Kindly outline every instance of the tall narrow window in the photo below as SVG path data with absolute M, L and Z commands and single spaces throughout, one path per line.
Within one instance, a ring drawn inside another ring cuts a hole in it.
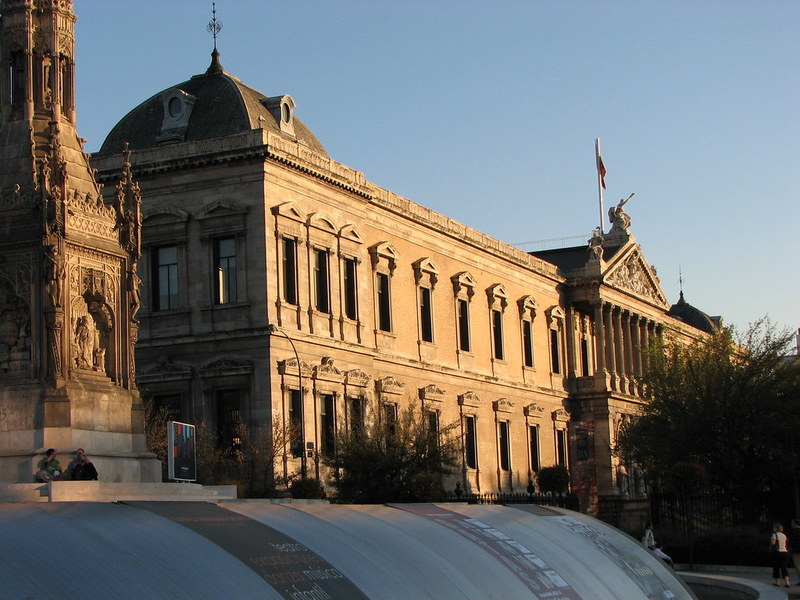
M 524 366 L 529 367 L 533 367 L 534 365 L 533 359 L 534 355 L 533 350 L 533 331 L 532 322 L 525 319 L 522 323 L 522 331 L 523 353 Z
M 558 330 L 551 328 L 550 333 L 551 366 L 553 374 L 558 374 L 561 372 L 560 361 L 559 334 Z
M 343 264 L 344 268 L 343 280 L 344 290 L 344 303 L 345 315 L 348 319 L 357 320 L 357 264 L 355 258 L 344 258 Z
M 380 331 L 391 332 L 391 310 L 390 287 L 389 275 L 384 273 L 376 273 L 378 315 L 378 328 Z
M 557 461 L 559 465 L 567 466 L 567 431 L 564 429 L 558 429 L 556 432 L 556 439 Z
M 283 300 L 289 304 L 298 305 L 297 265 L 297 240 L 293 238 L 283 238 L 282 242 L 283 250 L 282 262 L 283 280 Z
M 327 250 L 323 249 L 314 249 L 313 253 L 314 263 L 314 275 L 315 307 L 317 311 L 324 313 L 330 313 L 329 271 L 328 254 Z
M 321 437 L 320 442 L 321 446 L 320 450 L 323 456 L 332 456 L 335 451 L 335 396 L 332 394 L 324 394 L 321 399 Z
M 365 421 L 365 417 L 364 413 L 365 403 L 362 398 L 354 397 L 349 399 L 350 407 L 350 425 L 351 431 L 361 431 L 364 429 Z
M 435 451 L 439 446 L 439 413 L 435 410 L 430 410 L 426 412 L 427 430 L 427 437 L 428 449 L 431 451 Z
M 220 449 L 226 452 L 233 452 L 239 449 L 241 442 L 239 435 L 239 427 L 241 423 L 240 406 L 240 390 L 218 390 L 216 394 L 217 424 L 218 445 Z
M 153 250 L 153 306 L 154 310 L 166 310 L 178 308 L 178 248 L 174 246 L 158 247 Z
M 503 329 L 502 324 L 503 315 L 502 311 L 495 309 L 491 310 L 492 326 L 493 348 L 494 359 L 503 360 L 504 358 Z
M 465 437 L 464 444 L 465 456 L 465 460 L 467 468 L 476 469 L 478 464 L 477 450 L 476 427 L 475 416 L 468 415 L 464 417 Z
M 384 403 L 383 408 L 384 418 L 384 422 L 388 432 L 393 435 L 396 431 L 397 423 L 397 412 L 398 408 L 396 404 L 392 403 Z
M 533 472 L 537 472 L 540 468 L 539 437 L 539 427 L 534 425 L 529 425 L 528 429 L 529 433 L 529 452 L 530 470 Z
M 509 423 L 506 421 L 501 421 L 497 424 L 499 429 L 498 434 L 500 469 L 504 471 L 510 471 L 510 450 L 509 427 Z
M 431 292 L 430 288 L 424 287 L 419 287 L 419 307 L 420 329 L 420 337 L 423 342 L 433 342 L 433 321 L 431 301 Z
M 235 238 L 223 238 L 215 240 L 214 257 L 216 269 L 215 294 L 215 303 L 220 304 L 231 303 L 237 301 L 237 280 L 236 257 L 236 242 Z
M 471 350 L 469 322 L 469 306 L 467 300 L 463 299 L 457 299 L 458 321 L 459 345 L 460 350 L 467 352 Z
M 589 377 L 589 354 L 588 341 L 585 337 L 580 341 L 581 359 L 581 372 L 583 377 Z
M 302 396 L 300 390 L 290 390 L 289 417 L 289 432 L 290 448 L 293 458 L 301 457 L 303 452 L 303 423 Z

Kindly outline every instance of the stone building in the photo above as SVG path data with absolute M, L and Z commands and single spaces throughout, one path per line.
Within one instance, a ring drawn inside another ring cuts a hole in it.
M 360 422 L 373 405 L 380 408 L 371 418 L 391 419 L 409 402 L 418 403 L 431 425 L 458 422 L 462 448 L 460 469 L 449 484 L 471 492 L 522 492 L 541 466 L 568 465 L 584 509 L 597 513 L 599 496 L 616 498 L 645 493 L 639 480 L 611 454 L 617 430 L 637 409 L 640 391 L 635 380 L 642 369 L 641 348 L 666 328 L 688 337 L 699 333 L 669 314 L 670 306 L 630 229 L 622 203 L 612 211 L 613 228 L 581 247 L 529 254 L 375 185 L 361 173 L 336 162 L 298 116 L 291 95 L 264 95 L 224 70 L 215 49 L 209 69 L 150 97 L 120 120 L 91 161 L 108 191 L 117 185 L 126 143 L 143 198 L 140 325 L 137 357 L 139 385 L 158 403 L 186 422 L 208 421 L 223 447 L 236 446 L 235 425 L 244 422 L 254 431 L 295 425 L 302 438 L 287 446 L 278 473 L 328 477 L 320 457 L 333 450 L 334 432 Z
M 160 478 L 160 469 L 154 456 L 144 454 L 143 407 L 136 388 L 134 354 L 138 300 L 137 262 L 140 256 L 141 200 L 123 160 L 117 164 L 118 184 L 109 203 L 104 202 L 75 129 L 74 80 L 74 15 L 71 2 L 3 1 L 0 61 L 7 66 L 0 74 L 0 224 L 0 476 L 2 482 L 30 482 L 41 454 L 49 447 L 72 452 L 78 445 L 90 448 L 96 465 L 107 481 L 154 481 Z

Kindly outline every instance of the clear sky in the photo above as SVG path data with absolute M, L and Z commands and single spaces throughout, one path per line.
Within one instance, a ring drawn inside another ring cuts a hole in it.
M 526 251 L 543 248 L 539 240 L 565 239 L 543 247 L 583 244 L 600 221 L 593 139 L 600 137 L 607 171 L 606 208 L 635 191 L 626 208 L 637 238 L 671 302 L 678 301 L 680 271 L 687 302 L 740 328 L 767 314 L 779 327 L 800 328 L 800 0 L 547 1 L 407 0 L 217 0 L 216 11 L 223 26 L 217 39 L 224 69 L 266 95 L 291 94 L 297 103 L 296 115 L 311 128 L 335 160 L 363 172 L 370 181 Z M 207 69 L 213 42 L 205 27 L 211 18 L 211 2 L 196 0 L 76 0 L 78 132 L 95 152 L 113 125 L 140 102 Z

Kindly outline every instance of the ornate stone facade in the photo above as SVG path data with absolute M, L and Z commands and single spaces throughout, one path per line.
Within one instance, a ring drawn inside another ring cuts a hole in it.
M 610 233 L 597 232 L 588 245 L 552 252 L 526 253 L 369 182 L 364 175 L 334 161 L 295 113 L 295 102 L 285 95 L 265 96 L 223 71 L 216 56 L 207 72 L 156 94 L 117 124 L 92 160 L 109 191 L 119 179 L 121 141 L 131 142 L 130 162 L 142 189 L 142 257 L 136 264 L 144 287 L 132 305 L 140 325 L 137 352 L 140 385 L 152 399 L 189 422 L 203 419 L 216 431 L 220 445 L 236 446 L 232 423 L 245 422 L 254 430 L 269 432 L 275 424 L 301 432 L 302 439 L 287 444 L 278 475 L 308 474 L 329 480 L 321 458 L 331 447 L 334 432 L 371 418 L 386 418 L 408 403 L 418 403 L 432 424 L 457 422 L 462 451 L 460 467 L 447 485 L 469 492 L 524 492 L 539 468 L 560 462 L 569 466 L 585 509 L 597 512 L 597 495 L 620 497 L 612 425 L 617 416 L 637 413 L 642 346 L 667 328 L 681 335 L 696 335 L 672 317 L 656 276 L 630 232 L 630 219 L 618 205 Z M 165 97 L 193 99 L 187 129 L 163 139 Z
M 39 456 L 50 446 L 70 453 L 77 445 L 87 447 L 104 478 L 119 481 L 160 480 L 160 468 L 152 458 L 140 460 L 144 449 L 143 410 L 134 381 L 136 328 L 134 305 L 139 281 L 130 279 L 140 255 L 141 200 L 124 153 L 115 201 L 106 204 L 75 131 L 74 84 L 74 15 L 71 1 L 56 2 L 11 0 L 2 3 L 2 41 L 0 60 L 13 67 L 0 74 L 2 117 L 0 128 L 4 144 L 0 149 L 0 220 L 5 224 L 0 235 L 0 415 L 0 481 L 31 482 Z

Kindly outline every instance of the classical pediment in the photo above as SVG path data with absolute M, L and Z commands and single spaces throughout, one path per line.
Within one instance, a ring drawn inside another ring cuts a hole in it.
M 249 210 L 247 206 L 230 200 L 218 199 L 202 207 L 200 210 L 196 211 L 194 216 L 199 220 L 246 213 Z
M 363 387 L 367 385 L 370 379 L 369 375 L 360 369 L 356 368 L 348 371 L 345 373 L 347 385 L 352 386 L 358 386 Z
M 333 359 L 329 357 L 322 357 L 321 364 L 314 367 L 314 377 L 317 379 L 323 379 L 331 381 L 336 381 L 340 382 L 343 381 L 344 377 L 341 371 L 335 367 Z
M 387 376 L 375 381 L 376 387 L 378 392 L 386 394 L 402 394 L 406 385 L 402 382 L 391 376 Z
M 638 245 L 630 247 L 629 251 L 623 253 L 612 262 L 603 277 L 605 284 L 639 297 L 645 300 L 659 305 L 665 308 L 669 308 L 669 304 L 661 288 L 654 269 L 646 262 Z

